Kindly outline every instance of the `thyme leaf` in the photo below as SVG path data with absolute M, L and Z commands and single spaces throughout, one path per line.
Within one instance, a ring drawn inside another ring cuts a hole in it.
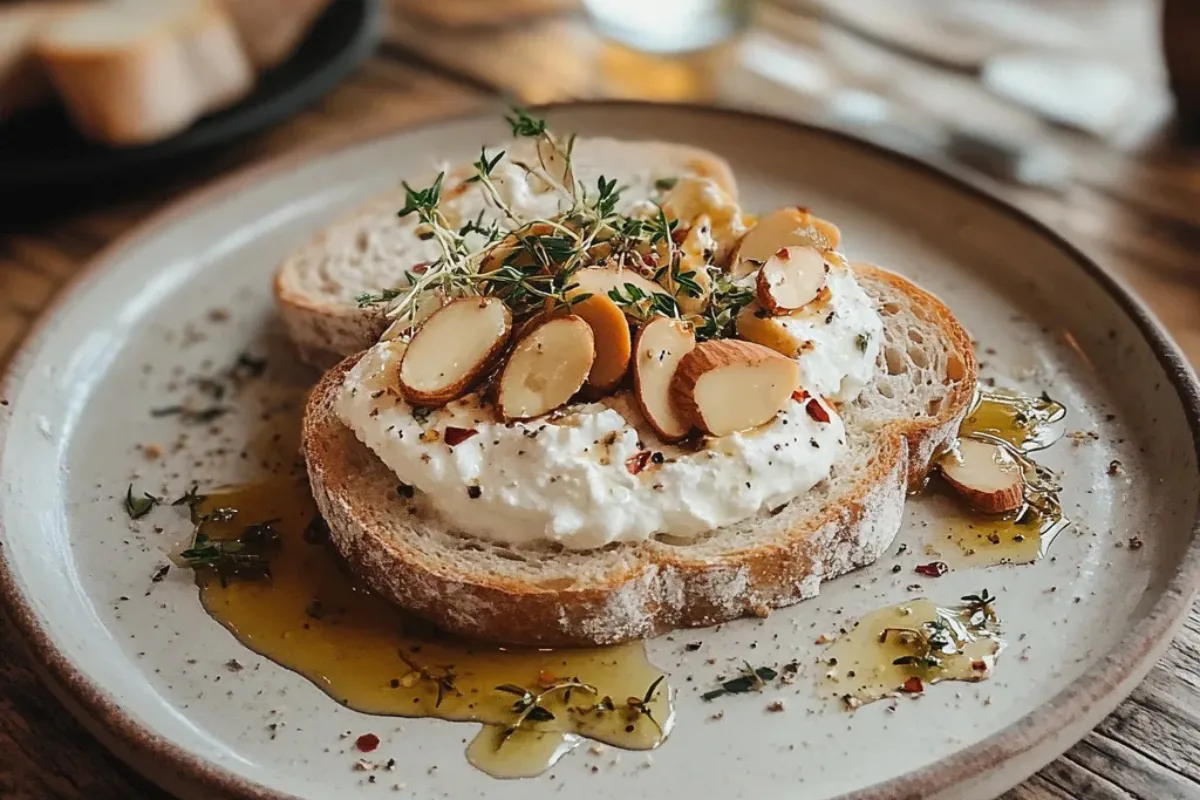
M 161 499 L 147 493 L 142 493 L 141 497 L 135 497 L 133 493 L 133 485 L 129 484 L 126 495 L 123 502 L 123 506 L 131 520 L 137 520 L 147 515 L 153 508 L 161 503 Z

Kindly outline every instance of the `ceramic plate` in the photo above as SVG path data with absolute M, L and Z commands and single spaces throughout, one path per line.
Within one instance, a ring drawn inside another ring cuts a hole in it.
M 1168 643 L 1200 574 L 1200 546 L 1196 544 L 1198 395 L 1193 376 L 1158 324 L 1105 273 L 1033 221 L 946 176 L 842 136 L 764 117 L 695 108 L 600 104 L 550 109 L 558 130 L 690 142 L 729 158 L 751 211 L 801 203 L 841 225 L 848 255 L 891 267 L 942 296 L 977 339 L 983 377 L 1033 393 L 1047 391 L 1067 405 L 1069 436 L 1042 454 L 1043 463 L 1064 472 L 1063 505 L 1074 524 L 1034 566 L 956 569 L 935 580 L 913 572 L 950 524 L 943 503 L 913 501 L 897 544 L 877 564 L 824 586 L 819 598 L 759 619 L 652 640 L 647 651 L 678 689 L 676 730 L 653 755 L 581 748 L 538 779 L 499 782 L 467 766 L 462 753 L 475 725 L 366 716 L 341 707 L 312 684 L 247 650 L 203 612 L 190 576 L 179 570 L 151 579 L 190 532 L 184 517 L 163 509 L 132 523 L 120 506 L 128 485 L 163 493 L 247 479 L 257 466 L 240 452 L 264 406 L 295 403 L 312 377 L 295 367 L 270 304 L 270 274 L 280 259 L 343 209 L 441 161 L 475 157 L 480 143 L 505 137 L 499 114 L 453 120 L 306 154 L 242 174 L 177 205 L 108 251 L 62 297 L 15 359 L 0 396 L 0 583 L 10 612 L 56 691 L 106 744 L 150 778 L 184 797 L 294 798 L 403 796 L 633 798 L 992 797 L 1023 779 L 1079 739 L 1134 687 Z M 873 609 L 921 594 L 949 601 L 986 587 L 996 595 L 1010 644 L 990 682 L 932 686 L 920 700 L 873 704 L 851 713 L 816 696 L 818 637 Z M 216 433 L 148 412 L 177 402 L 185 377 L 226 365 L 242 351 L 270 359 L 264 380 L 232 399 Z M 699 695 L 742 657 L 764 665 L 799 660 L 805 669 L 794 685 L 706 704 Z M 393 772 L 356 772 L 352 734 L 378 733 L 381 756 L 397 760 Z

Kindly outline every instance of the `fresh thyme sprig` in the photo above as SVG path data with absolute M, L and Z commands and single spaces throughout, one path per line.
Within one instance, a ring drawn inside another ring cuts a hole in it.
M 270 577 L 270 552 L 279 546 L 280 537 L 274 525 L 281 520 L 273 519 L 249 525 L 234 539 L 212 539 L 202 530 L 205 524 L 212 521 L 223 522 L 233 517 L 227 513 L 216 517 L 212 515 L 202 516 L 190 547 L 180 553 L 179 558 L 185 566 L 193 569 L 208 568 L 215 570 L 223 587 L 234 579 L 260 579 Z
M 961 598 L 963 604 L 954 612 L 939 611 L 935 619 L 925 621 L 918 627 L 887 626 L 880 634 L 879 643 L 886 643 L 893 635 L 901 643 L 914 649 L 913 653 L 894 658 L 892 664 L 914 666 L 928 670 L 943 667 L 943 656 L 959 654 L 975 634 L 986 634 L 997 619 L 994 604 L 997 598 L 984 589 L 978 594 L 966 595 Z
M 712 288 L 707 306 L 696 326 L 696 338 L 700 341 L 726 337 L 733 334 L 737 315 L 754 300 L 754 290 L 733 280 L 731 276 L 718 269 L 709 269 Z
M 536 692 L 513 684 L 506 684 L 495 687 L 497 691 L 515 695 L 519 698 L 512 704 L 512 711 L 518 715 L 503 731 L 499 740 L 498 747 L 502 746 L 511 736 L 531 722 L 547 722 L 555 719 L 555 714 L 544 706 L 545 701 L 556 694 L 562 694 L 564 703 L 569 702 L 571 694 L 576 691 L 595 696 L 598 692 L 595 686 L 583 682 L 576 678 L 566 680 L 556 682 Z
M 432 683 L 436 688 L 435 708 L 439 708 L 447 695 L 452 694 L 457 697 L 463 697 L 462 693 L 456 686 L 457 677 L 453 671 L 453 665 L 443 665 L 436 667 L 439 671 L 435 672 L 428 667 L 416 663 L 401 650 L 397 654 L 401 661 L 422 681 Z
M 543 684 L 536 690 L 513 684 L 505 684 L 495 687 L 497 691 L 517 696 L 510 710 L 518 716 L 502 732 L 498 745 L 500 748 L 516 731 L 525 729 L 532 723 L 553 721 L 557 717 L 546 705 L 547 700 L 560 694 L 563 705 L 569 704 L 573 693 L 577 692 L 591 696 L 598 696 L 598 688 L 575 677 L 563 680 L 551 680 Z M 666 676 L 661 675 L 653 681 L 642 695 L 628 697 L 623 707 L 627 722 L 632 725 L 641 717 L 647 717 L 662 735 L 662 725 L 654 715 L 652 705 Z M 618 707 L 611 697 L 605 695 L 589 706 L 567 706 L 568 712 L 585 715 L 600 715 L 616 711 Z

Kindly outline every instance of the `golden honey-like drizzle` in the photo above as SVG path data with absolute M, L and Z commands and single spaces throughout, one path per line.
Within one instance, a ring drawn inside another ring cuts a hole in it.
M 1031 563 L 1044 556 L 1055 537 L 1069 526 L 1058 502 L 1056 476 L 1026 460 L 1029 465 L 1025 472 L 1037 471 L 1033 478 L 1046 491 L 1038 491 L 1027 480 L 1027 502 L 1017 511 L 1002 515 L 988 515 L 977 513 L 949 521 L 944 540 L 955 546 L 948 552 L 938 547 L 942 543 L 934 541 L 933 545 L 938 554 L 964 566 L 982 566 Z M 1046 396 L 1030 397 L 1007 389 L 979 390 L 971 409 L 960 427 L 959 438 L 969 436 L 1007 443 L 1022 456 L 1052 446 L 1063 434 L 1062 426 L 1057 424 L 1065 417 L 1066 407 Z
M 663 681 L 643 711 L 630 698 L 640 699 L 663 673 L 648 662 L 641 642 L 605 648 L 554 651 L 508 648 L 452 638 L 401 612 L 363 588 L 347 573 L 326 541 L 304 476 L 281 477 L 209 495 L 194 510 L 198 516 L 229 508 L 201 528 L 214 540 L 238 538 L 248 526 L 268 522 L 280 538 L 268 554 L 270 578 L 223 580 L 212 567 L 196 570 L 204 608 L 249 648 L 307 678 L 340 703 L 363 713 L 483 722 L 485 727 L 467 750 L 470 763 L 500 778 L 538 775 L 586 737 L 629 749 L 652 749 L 662 743 L 673 722 L 670 688 Z M 540 705 L 554 718 L 532 722 L 503 739 L 504 732 L 517 717 L 513 704 L 521 698 L 495 688 L 507 684 L 536 693 L 571 678 L 590 685 L 597 691 L 551 691 Z M 608 697 L 613 709 L 594 707 Z
M 851 707 L 901 693 L 921 693 L 925 686 L 948 680 L 979 681 L 987 679 L 993 672 L 996 658 L 1004 645 L 999 636 L 998 623 L 989 605 L 951 609 L 942 608 L 929 599 L 919 598 L 874 611 L 858 620 L 821 655 L 820 662 L 823 672 L 820 682 L 820 692 Z

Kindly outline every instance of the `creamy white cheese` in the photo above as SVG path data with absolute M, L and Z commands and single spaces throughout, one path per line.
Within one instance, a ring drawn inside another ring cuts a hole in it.
M 420 489 L 451 526 L 479 537 L 514 544 L 550 540 L 572 549 L 589 549 L 610 543 L 641 541 L 659 534 L 685 540 L 716 528 L 740 522 L 762 510 L 785 504 L 823 480 L 845 448 L 845 429 L 836 411 L 828 405 L 829 422 L 813 420 L 802 403 L 792 402 L 770 423 L 752 432 L 710 440 L 705 448 L 693 453 L 660 443 L 646 428 L 626 394 L 605 402 L 576 406 L 558 418 L 506 424 L 496 420 L 495 411 L 473 395 L 418 418 L 400 397 L 394 383 L 402 346 L 384 342 L 371 349 L 348 374 L 336 406 L 341 418 L 401 480 Z M 453 447 L 446 442 L 447 427 L 474 432 Z
M 801 386 L 813 394 L 820 395 L 839 403 L 853 401 L 872 379 L 883 338 L 883 323 L 870 297 L 858 284 L 849 269 L 834 267 L 827 276 L 826 284 L 830 292 L 828 299 L 822 302 L 815 302 L 788 315 L 774 318 L 778 323 L 798 340 L 810 342 L 811 346 L 801 352 L 798 358 L 801 369 Z

